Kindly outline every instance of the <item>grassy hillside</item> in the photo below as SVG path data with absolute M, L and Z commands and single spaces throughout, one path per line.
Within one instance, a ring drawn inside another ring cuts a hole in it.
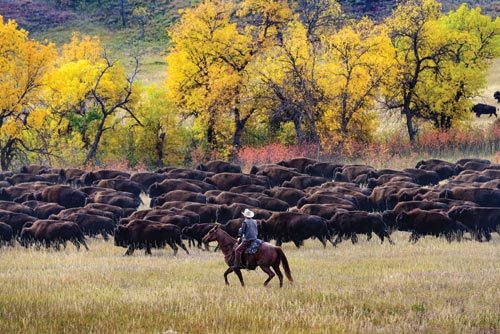
M 140 79 L 145 82 L 161 82 L 164 78 L 164 58 L 168 42 L 166 28 L 172 24 L 178 16 L 179 9 L 191 6 L 193 2 L 182 0 L 164 1 L 129 1 L 126 10 L 127 23 L 124 28 L 121 23 L 117 1 L 111 0 L 102 0 L 100 5 L 95 2 L 74 7 L 58 6 L 56 1 L 30 0 L 0 0 L 0 15 L 14 19 L 24 28 L 29 30 L 32 36 L 40 40 L 47 39 L 59 45 L 68 42 L 73 32 L 90 35 L 97 35 L 114 58 L 126 60 L 134 56 L 140 56 L 142 67 Z M 132 14 L 132 9 L 137 6 L 146 7 L 150 13 L 146 23 L 144 37 L 140 38 L 140 26 Z
M 14 19 L 23 27 L 29 30 L 34 37 L 41 39 L 47 39 L 60 44 L 67 42 L 73 32 L 99 36 L 115 58 L 126 60 L 136 55 L 140 56 L 142 65 L 141 80 L 145 82 L 162 82 L 164 78 L 164 58 L 168 42 L 166 30 L 178 17 L 178 10 L 193 5 L 200 0 L 125 0 L 126 26 L 123 28 L 120 13 L 119 0 L 78 0 L 0 0 L 0 15 Z M 345 12 L 355 16 L 368 15 L 376 19 L 380 19 L 389 14 L 396 2 L 395 0 L 366 1 L 362 0 L 340 0 Z M 496 17 L 500 12 L 500 5 L 498 1 L 490 0 L 471 1 L 467 0 L 443 0 L 444 11 L 455 8 L 462 2 L 467 2 L 473 5 L 481 5 L 486 13 Z M 144 37 L 139 39 L 141 29 L 137 19 L 132 14 L 135 7 L 145 7 L 149 12 Z M 77 3 L 77 5 L 60 5 L 60 3 L 72 4 Z

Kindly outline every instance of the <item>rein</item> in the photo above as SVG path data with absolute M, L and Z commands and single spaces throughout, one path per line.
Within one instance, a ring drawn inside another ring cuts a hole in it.
M 236 243 L 236 239 L 233 238 L 228 234 L 225 231 L 218 229 L 216 236 L 216 239 L 219 244 L 220 248 L 222 252 L 225 256 L 226 258 L 231 256 L 233 251 L 233 248 Z

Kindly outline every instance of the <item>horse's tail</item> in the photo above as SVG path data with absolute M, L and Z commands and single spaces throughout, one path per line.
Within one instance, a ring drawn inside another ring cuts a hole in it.
M 287 258 L 281 248 L 282 247 L 277 247 L 277 251 L 280 259 L 282 262 L 286 277 L 287 277 L 290 282 L 293 282 L 293 280 L 288 262 Z

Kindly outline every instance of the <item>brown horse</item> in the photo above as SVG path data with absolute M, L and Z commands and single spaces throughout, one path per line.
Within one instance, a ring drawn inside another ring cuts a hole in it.
M 245 264 L 246 269 L 253 270 L 258 266 L 270 277 L 264 282 L 264 286 L 266 286 L 276 274 L 279 279 L 280 287 L 283 287 L 283 276 L 280 269 L 280 263 L 282 263 L 286 276 L 291 283 L 293 281 L 287 259 L 281 248 L 264 242 L 256 253 L 251 255 L 247 254 L 243 254 L 242 264 Z M 227 277 L 230 273 L 234 271 L 238 277 L 242 286 L 244 286 L 243 276 L 240 269 L 233 270 L 234 258 L 234 247 L 237 242 L 237 240 L 229 235 L 224 230 L 220 228 L 220 224 L 216 224 L 203 238 L 203 242 L 217 241 L 219 246 L 225 257 L 225 261 L 229 267 L 224 273 L 224 277 L 226 285 L 229 285 Z M 275 272 L 270 269 L 273 268 Z

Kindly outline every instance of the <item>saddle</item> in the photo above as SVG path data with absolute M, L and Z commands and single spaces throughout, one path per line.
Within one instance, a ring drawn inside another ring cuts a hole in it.
M 241 266 L 244 269 L 250 270 L 254 270 L 257 266 L 254 260 L 254 256 L 258 251 L 263 242 L 263 241 L 259 239 L 255 239 L 252 243 L 245 251 L 242 255 L 242 259 Z M 234 250 L 230 256 L 228 260 L 228 263 L 233 263 L 235 256 Z
M 257 253 L 260 247 L 263 242 L 263 241 L 259 239 L 255 239 L 252 243 L 245 251 L 246 254 L 253 254 Z

